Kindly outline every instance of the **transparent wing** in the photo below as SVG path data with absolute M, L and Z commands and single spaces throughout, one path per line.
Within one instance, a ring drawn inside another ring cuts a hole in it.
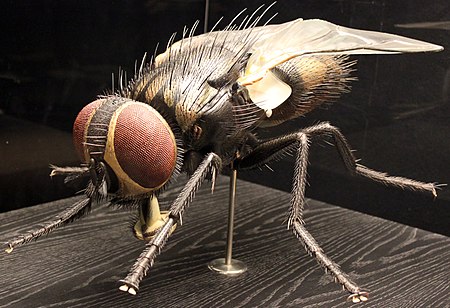
M 269 70 L 291 59 L 302 55 L 325 54 L 335 55 L 350 54 L 387 54 L 438 51 L 443 50 L 441 46 L 392 34 L 348 28 L 340 26 L 321 20 L 306 20 L 298 19 L 290 22 L 278 25 L 270 25 L 254 29 L 253 35 L 258 36 L 251 49 L 252 54 L 249 59 L 244 74 L 238 81 L 242 86 L 246 86 L 252 99 L 260 108 L 268 110 L 273 109 L 282 104 L 289 95 L 289 86 L 274 76 Z M 270 88 L 270 91 L 265 90 Z
M 292 58 L 307 54 L 382 54 L 420 52 L 439 51 L 443 49 L 441 46 L 392 34 L 372 31 L 354 29 L 336 25 L 322 20 L 306 20 L 299 19 L 279 25 L 271 25 L 260 28 L 260 37 L 254 44 L 252 48 L 252 55 L 249 59 L 244 76 L 239 80 L 242 85 L 250 84 L 262 79 L 268 70 Z

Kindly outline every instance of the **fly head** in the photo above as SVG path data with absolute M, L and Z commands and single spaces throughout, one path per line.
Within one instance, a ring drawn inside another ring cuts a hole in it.
M 96 100 L 84 107 L 76 118 L 73 129 L 73 141 L 78 154 L 82 162 L 89 166 L 91 182 L 95 192 L 107 191 L 114 193 L 121 198 L 133 198 L 137 196 L 152 195 L 163 187 L 179 169 L 179 160 L 177 140 L 170 125 L 156 110 L 149 105 L 118 96 L 110 96 Z

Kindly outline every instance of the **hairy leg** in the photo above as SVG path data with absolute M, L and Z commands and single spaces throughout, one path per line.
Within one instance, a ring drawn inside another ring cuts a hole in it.
M 160 253 L 172 232 L 175 225 L 182 222 L 182 214 L 193 198 L 201 184 L 210 172 L 214 173 L 212 179 L 214 181 L 217 174 L 221 167 L 221 160 L 216 154 L 212 153 L 205 157 L 205 158 L 191 177 L 172 205 L 169 212 L 168 218 L 164 225 L 159 229 L 154 237 L 146 245 L 144 250 L 137 259 L 128 274 L 121 282 L 120 290 L 135 295 L 139 287 L 140 282 L 145 276 L 147 272 L 153 265 L 156 256 Z
M 401 177 L 394 177 L 368 168 L 357 163 L 348 143 L 339 130 L 327 123 L 322 123 L 301 130 L 295 133 L 276 138 L 263 142 L 247 155 L 237 161 L 238 168 L 245 169 L 260 167 L 278 158 L 287 153 L 295 152 L 296 157 L 289 215 L 287 223 L 288 227 L 303 244 L 308 253 L 314 256 L 319 264 L 334 277 L 335 281 L 341 284 L 351 294 L 348 299 L 354 302 L 367 301 L 368 293 L 362 290 L 340 269 L 338 265 L 325 255 L 322 249 L 305 227 L 303 221 L 303 212 L 305 204 L 305 194 L 309 144 L 314 137 L 321 138 L 331 136 L 344 163 L 349 172 L 355 175 L 359 175 L 384 184 L 413 190 L 430 192 L 436 197 L 436 185 L 432 183 L 425 183 Z

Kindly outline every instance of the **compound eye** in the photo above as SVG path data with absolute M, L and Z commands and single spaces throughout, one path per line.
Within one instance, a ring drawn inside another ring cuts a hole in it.
M 177 158 L 177 147 L 175 138 L 169 125 L 159 113 L 150 106 L 139 102 L 130 101 L 117 110 L 116 116 L 112 120 L 109 127 L 108 142 L 107 150 L 105 154 L 105 159 L 115 172 L 119 179 L 123 182 L 127 182 L 127 178 L 147 189 L 157 189 L 166 183 L 171 176 L 176 166 Z M 112 160 L 117 161 L 118 167 Z M 112 143 L 110 138 L 113 135 Z M 131 185 L 134 183 L 127 183 L 126 184 Z

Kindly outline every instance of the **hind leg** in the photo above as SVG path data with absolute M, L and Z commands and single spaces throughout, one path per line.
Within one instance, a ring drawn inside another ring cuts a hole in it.
M 273 139 L 263 142 L 247 155 L 237 161 L 238 167 L 242 169 L 261 167 L 287 153 L 295 152 L 296 157 L 291 199 L 287 223 L 288 227 L 303 244 L 308 253 L 312 255 L 323 268 L 334 277 L 335 281 L 342 285 L 351 295 L 347 298 L 354 302 L 367 301 L 369 292 L 364 291 L 343 272 L 338 265 L 329 258 L 305 227 L 303 220 L 303 212 L 305 204 L 305 193 L 309 145 L 313 137 L 323 138 L 331 136 L 347 169 L 353 174 L 363 176 L 375 181 L 381 182 L 388 185 L 414 190 L 431 192 L 436 197 L 436 185 L 432 183 L 425 183 L 400 177 L 393 177 L 358 164 L 352 153 L 349 145 L 338 129 L 325 122 L 317 125 L 306 128 L 295 133 Z

